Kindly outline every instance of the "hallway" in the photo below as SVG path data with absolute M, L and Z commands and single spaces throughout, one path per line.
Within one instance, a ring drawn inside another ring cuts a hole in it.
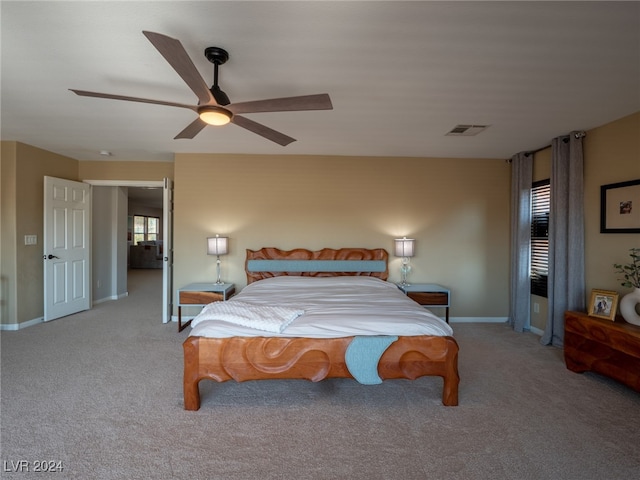
M 146 298 L 153 297 L 157 300 L 158 304 L 161 304 L 162 298 L 162 279 L 163 269 L 128 269 L 127 274 L 127 286 L 128 296 L 138 298 L 142 296 Z

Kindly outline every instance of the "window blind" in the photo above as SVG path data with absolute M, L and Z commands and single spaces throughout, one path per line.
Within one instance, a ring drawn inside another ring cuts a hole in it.
M 530 264 L 531 294 L 540 296 L 547 297 L 549 230 L 550 196 L 550 179 L 533 183 L 531 194 L 531 216 L 532 220 L 531 229 L 531 258 Z

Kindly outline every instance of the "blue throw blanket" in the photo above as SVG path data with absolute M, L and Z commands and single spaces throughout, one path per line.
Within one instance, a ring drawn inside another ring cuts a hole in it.
M 349 345 L 345 353 L 345 359 L 347 367 L 352 376 L 361 384 L 370 385 L 383 383 L 377 372 L 378 363 L 382 355 L 389 346 L 399 338 L 396 336 L 356 336 Z

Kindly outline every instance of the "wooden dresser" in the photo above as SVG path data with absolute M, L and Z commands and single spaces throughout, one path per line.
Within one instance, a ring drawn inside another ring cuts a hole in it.
M 567 369 L 579 373 L 587 371 L 592 371 L 615 379 L 639 392 L 640 390 L 640 326 L 630 325 L 619 316 L 613 321 L 591 317 L 582 312 L 566 311 L 565 317 L 564 357 Z

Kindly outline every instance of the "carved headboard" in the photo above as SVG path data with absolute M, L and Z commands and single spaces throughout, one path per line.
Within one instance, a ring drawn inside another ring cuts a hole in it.
M 247 277 L 247 284 L 266 278 L 284 275 L 303 276 L 373 276 L 384 280 L 388 279 L 388 253 L 383 248 L 375 249 L 356 248 L 326 249 L 315 251 L 303 249 L 285 250 L 269 247 L 258 250 L 246 250 L 245 270 Z

